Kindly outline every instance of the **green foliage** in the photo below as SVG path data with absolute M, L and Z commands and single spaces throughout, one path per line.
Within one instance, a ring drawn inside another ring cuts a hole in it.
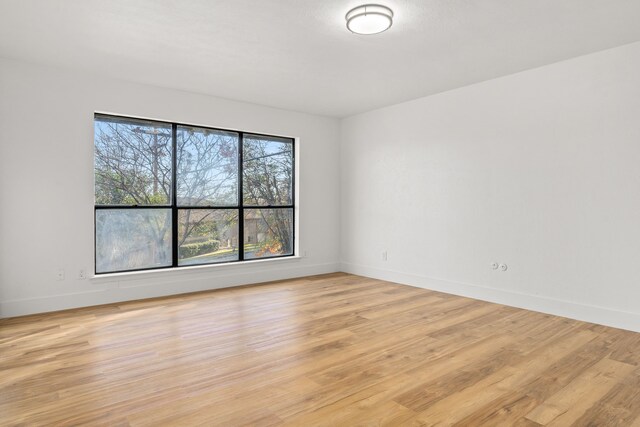
M 217 225 L 215 220 L 204 220 L 198 221 L 193 223 L 191 230 L 189 231 L 189 235 L 194 236 L 210 236 L 214 238 L 218 238 L 218 230 Z
M 179 247 L 179 254 L 180 259 L 190 258 L 192 257 L 217 251 L 219 248 L 220 242 L 217 240 L 210 240 L 204 242 L 185 244 Z

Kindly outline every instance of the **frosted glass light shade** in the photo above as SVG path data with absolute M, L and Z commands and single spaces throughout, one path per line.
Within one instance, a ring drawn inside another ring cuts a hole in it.
M 346 14 L 345 18 L 347 22 L 347 27 L 352 33 L 367 35 L 380 33 L 390 28 L 392 24 L 393 11 L 385 6 L 373 4 L 367 4 L 352 9 Z

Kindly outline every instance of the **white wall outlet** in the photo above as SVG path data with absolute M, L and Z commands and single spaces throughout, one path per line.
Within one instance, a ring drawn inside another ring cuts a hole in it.
M 58 271 L 56 273 L 56 279 L 59 281 L 63 281 L 65 278 L 65 273 L 64 269 L 58 269 Z
M 78 279 L 81 280 L 85 280 L 87 278 L 86 273 L 87 272 L 83 269 L 80 269 L 78 273 Z
M 387 261 L 387 251 L 383 251 L 381 254 L 382 261 Z
M 505 263 L 501 263 L 499 267 L 501 271 L 507 271 L 508 267 Z
M 493 270 L 497 270 L 499 268 L 499 264 L 497 262 L 493 262 L 491 263 L 491 267 Z

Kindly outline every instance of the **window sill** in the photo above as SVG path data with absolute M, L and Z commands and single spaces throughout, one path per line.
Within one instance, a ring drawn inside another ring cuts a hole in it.
M 94 283 L 110 282 L 119 279 L 137 279 L 157 277 L 165 277 L 173 275 L 177 275 L 212 272 L 217 271 L 240 269 L 250 266 L 270 265 L 276 263 L 296 262 L 304 258 L 298 255 L 266 259 L 248 260 L 240 262 L 235 262 L 194 266 L 188 266 L 173 268 L 167 268 L 152 270 L 135 271 L 94 275 L 89 279 Z

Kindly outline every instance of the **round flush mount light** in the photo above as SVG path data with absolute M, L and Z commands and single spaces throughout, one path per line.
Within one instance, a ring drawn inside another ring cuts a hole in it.
M 346 14 L 345 18 L 347 22 L 347 28 L 352 32 L 356 34 L 369 35 L 384 32 L 392 26 L 393 11 L 388 7 L 376 4 L 366 4 L 352 9 Z

